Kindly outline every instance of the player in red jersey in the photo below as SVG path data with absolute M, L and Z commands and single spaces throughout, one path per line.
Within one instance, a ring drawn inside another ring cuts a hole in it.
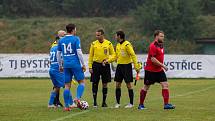
M 147 63 L 146 61 L 146 66 L 144 67 L 145 71 L 144 85 L 140 92 L 140 103 L 138 109 L 143 110 L 141 109 L 145 109 L 144 102 L 147 92 L 152 84 L 156 83 L 154 82 L 160 83 L 160 84 L 162 88 L 162 94 L 164 102 L 164 109 L 173 109 L 176 107 L 174 106 L 175 105 L 169 104 L 169 92 L 167 79 L 164 70 L 166 71 L 169 69 L 163 64 L 164 62 L 164 49 L 163 45 L 164 41 L 164 32 L 160 30 L 156 30 L 154 33 L 154 41 L 150 44 L 148 52 Z

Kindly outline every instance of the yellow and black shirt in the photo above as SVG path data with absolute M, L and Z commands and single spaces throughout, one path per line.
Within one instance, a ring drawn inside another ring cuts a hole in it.
M 118 64 L 128 64 L 133 62 L 134 64 L 135 69 L 138 68 L 138 64 L 136 55 L 130 42 L 126 40 L 121 43 L 118 43 L 116 47 L 117 65 Z
M 110 63 L 115 60 L 116 55 L 114 49 L 114 48 L 111 42 L 105 39 L 104 40 L 101 44 L 98 40 L 97 40 L 93 42 L 92 43 L 90 47 L 89 57 L 89 61 L 88 64 L 89 68 L 92 68 L 92 63 L 95 62 L 102 63 L 103 61 L 103 60 L 107 59 L 108 61 L 108 63 Z

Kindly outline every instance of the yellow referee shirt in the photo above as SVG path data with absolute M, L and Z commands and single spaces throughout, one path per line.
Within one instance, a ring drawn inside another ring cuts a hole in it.
M 89 57 L 89 61 L 88 64 L 89 68 L 92 68 L 92 63 L 95 62 L 102 63 L 103 61 L 103 60 L 107 59 L 108 61 L 108 63 L 110 63 L 115 60 L 116 56 L 113 46 L 111 42 L 105 39 L 104 40 L 101 44 L 98 40 L 97 40 L 93 42 L 92 43 L 90 47 Z
M 133 62 L 134 64 L 135 69 L 139 68 L 138 67 L 138 64 L 136 55 L 130 42 L 125 40 L 124 42 L 120 44 L 119 42 L 116 47 L 117 65 L 118 64 L 128 64 Z

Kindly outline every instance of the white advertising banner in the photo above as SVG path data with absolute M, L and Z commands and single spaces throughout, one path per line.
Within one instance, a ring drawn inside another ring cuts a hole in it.
M 0 77 L 48 77 L 49 67 L 49 55 L 47 54 L 0 54 Z
M 49 77 L 49 55 L 47 54 L 0 54 L 0 77 Z M 168 78 L 215 78 L 215 55 L 165 55 L 165 64 L 169 69 L 166 73 Z M 145 66 L 146 62 L 147 55 L 143 54 L 145 55 L 138 55 L 138 60 L 144 64 Z M 86 53 L 84 56 L 85 63 L 87 64 L 88 59 L 88 55 Z M 140 72 L 140 76 L 144 78 L 144 71 L 143 68 Z M 114 77 L 114 67 L 113 69 L 111 65 L 111 71 L 112 77 Z M 90 73 L 88 71 L 84 73 L 86 77 L 90 77 Z M 134 77 L 135 75 L 136 74 L 134 70 Z

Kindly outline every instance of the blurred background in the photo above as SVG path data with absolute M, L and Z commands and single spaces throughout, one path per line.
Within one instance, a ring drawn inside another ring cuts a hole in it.
M 153 39 L 152 34 L 155 29 L 160 29 L 164 31 L 166 35 L 166 48 L 165 52 L 168 54 L 215 54 L 215 0 L 134 0 L 0 0 L 0 53 L 48 53 L 49 49 L 48 42 L 52 42 L 54 40 L 56 32 L 61 29 L 65 29 L 65 25 L 69 23 L 75 23 L 77 26 L 77 33 L 79 37 L 80 35 L 83 52 L 87 54 L 89 50 L 89 44 L 95 40 L 95 31 L 99 28 L 104 28 L 106 36 L 106 38 L 116 44 L 113 38 L 114 33 L 119 29 L 123 29 L 126 33 L 126 38 L 131 41 L 135 49 L 136 53 L 140 54 L 142 53 L 146 53 L 149 44 Z

